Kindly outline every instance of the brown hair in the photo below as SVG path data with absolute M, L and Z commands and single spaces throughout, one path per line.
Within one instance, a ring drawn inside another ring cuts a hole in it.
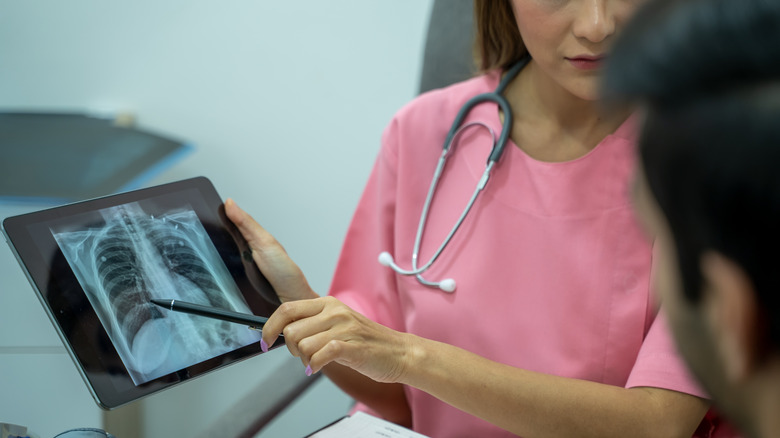
M 476 64 L 481 72 L 484 72 L 498 68 L 505 69 L 527 54 L 522 38 L 518 29 L 510 0 L 474 0 L 474 17 L 476 28 L 476 32 L 474 44 L 474 55 Z

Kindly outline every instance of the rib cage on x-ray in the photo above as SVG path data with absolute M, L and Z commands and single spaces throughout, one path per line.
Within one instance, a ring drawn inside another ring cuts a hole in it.
M 95 253 L 97 272 L 114 313 L 117 317 L 118 324 L 128 345 L 132 345 L 133 338 L 143 324 L 152 318 L 162 318 L 161 309 L 143 305 L 145 299 L 146 303 L 151 297 L 143 276 L 138 274 L 140 267 L 129 235 L 119 224 L 109 228 L 96 247 Z
M 109 335 L 136 383 L 144 382 L 258 340 L 259 336 L 243 327 L 231 323 L 164 311 L 148 301 L 153 298 L 173 298 L 245 312 L 249 310 L 194 212 L 190 210 L 171 212 L 156 217 L 145 212 L 137 202 L 100 211 L 105 224 L 84 230 L 55 233 L 55 237 L 88 294 Z
M 120 222 L 108 228 L 104 236 L 97 243 L 95 253 L 98 275 L 119 323 L 120 328 L 128 343 L 132 345 L 133 338 L 143 324 L 150 319 L 163 317 L 161 308 L 150 305 L 149 301 L 152 297 L 147 283 L 154 273 L 147 271 L 155 267 L 162 267 L 172 274 L 179 275 L 204 292 L 209 305 L 222 308 L 230 308 L 229 303 L 222 296 L 222 291 L 204 260 L 196 252 L 187 235 L 179 229 L 178 223 L 164 219 L 153 219 L 146 217 L 139 220 L 122 213 Z M 147 254 L 147 257 L 159 257 L 162 264 L 149 264 L 139 263 L 138 254 Z M 210 333 L 204 333 L 211 343 L 226 339 L 226 333 L 217 334 L 216 338 Z M 150 244 L 154 252 L 138 251 L 144 244 L 143 240 Z M 222 332 L 230 328 L 230 323 L 219 322 Z M 193 287 L 182 283 L 183 288 Z

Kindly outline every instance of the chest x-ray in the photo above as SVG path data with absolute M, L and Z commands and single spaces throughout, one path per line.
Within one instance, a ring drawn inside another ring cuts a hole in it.
M 176 299 L 240 312 L 251 313 L 241 294 L 196 214 L 191 208 L 178 209 L 155 215 L 146 212 L 142 201 L 99 210 L 100 218 L 94 217 L 82 224 L 52 227 L 51 232 L 83 289 L 135 384 L 140 384 L 260 340 L 260 334 L 241 325 L 198 316 L 166 311 L 150 303 L 150 299 Z M 150 205 L 147 210 L 159 211 L 158 207 Z

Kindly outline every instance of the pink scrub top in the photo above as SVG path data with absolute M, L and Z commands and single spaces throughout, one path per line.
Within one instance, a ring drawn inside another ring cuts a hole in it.
M 388 250 L 402 268 L 409 269 L 420 214 L 445 137 L 458 111 L 470 97 L 496 89 L 498 75 L 485 75 L 418 97 L 399 111 L 384 132 L 378 157 L 347 234 L 329 294 L 370 318 L 391 328 L 457 346 L 489 359 L 523 369 L 625 387 L 652 386 L 703 396 L 678 358 L 649 288 L 653 247 L 637 226 L 629 195 L 634 163 L 635 131 L 630 119 L 585 156 L 568 162 L 543 162 L 533 159 L 511 142 L 464 223 L 436 262 L 423 276 L 429 280 L 455 279 L 458 288 L 451 294 L 422 285 L 413 277 L 400 276 L 377 262 L 378 253 Z M 449 160 L 435 196 L 421 246 L 420 265 L 424 265 L 456 222 L 481 176 L 492 145 L 488 129 L 472 127 L 464 131 Z M 405 387 L 415 431 L 434 437 L 501 437 L 513 435 L 414 388 Z M 497 135 L 502 131 L 499 113 L 495 104 L 480 104 L 466 119 L 490 125 Z

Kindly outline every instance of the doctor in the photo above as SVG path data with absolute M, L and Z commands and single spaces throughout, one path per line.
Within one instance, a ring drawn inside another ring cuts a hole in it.
M 710 437 L 714 427 L 704 395 L 691 381 L 677 356 L 650 290 L 651 246 L 638 228 L 628 195 L 634 167 L 634 127 L 628 108 L 608 113 L 600 111 L 598 86 L 604 61 L 617 34 L 642 0 L 476 0 L 475 5 L 480 76 L 421 96 L 402 108 L 385 129 L 378 158 L 350 225 L 328 297 L 320 298 L 274 238 L 229 199 L 225 209 L 252 246 L 254 259 L 285 302 L 266 324 L 262 340 L 269 346 L 283 332 L 290 352 L 302 359 L 308 374 L 321 371 L 360 403 L 357 407 L 435 437 L 498 437 L 516 434 L 528 437 L 693 436 L 698 427 Z M 458 115 L 475 96 L 496 91 L 507 103 L 491 98 Z M 489 158 L 497 146 L 505 146 L 500 157 Z M 446 148 L 446 165 L 437 167 Z M 441 174 L 439 183 L 431 184 L 433 174 Z

